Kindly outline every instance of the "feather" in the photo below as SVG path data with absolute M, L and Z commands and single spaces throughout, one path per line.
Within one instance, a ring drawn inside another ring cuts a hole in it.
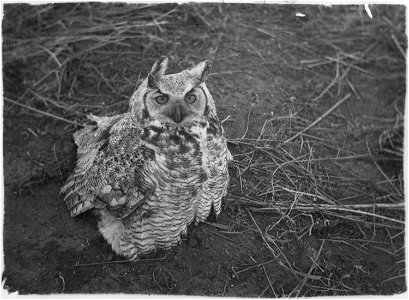
M 129 186 L 134 188 L 125 193 L 118 190 L 111 189 L 107 192 L 106 188 L 112 186 L 108 185 L 116 178 L 101 176 L 105 174 L 113 173 L 109 170 L 106 170 L 106 164 L 111 161 L 116 159 L 119 153 L 115 151 L 111 152 L 106 151 L 111 144 L 111 131 L 116 129 L 117 125 L 121 131 L 121 121 L 123 121 L 123 115 L 113 117 L 105 117 L 101 118 L 94 116 L 90 117 L 91 120 L 96 121 L 97 125 L 89 125 L 74 134 L 74 140 L 78 147 L 77 152 L 78 158 L 76 167 L 73 173 L 67 180 L 60 193 L 65 194 L 64 200 L 71 215 L 74 217 L 92 208 L 102 208 L 107 207 L 112 211 L 114 215 L 120 218 L 124 218 L 136 208 L 144 197 L 144 195 L 139 193 L 137 188 L 132 186 L 132 183 L 126 181 L 135 176 L 133 168 L 129 169 L 127 174 L 123 176 L 124 182 L 115 182 L 120 186 Z M 124 169 L 123 164 L 118 166 Z
M 168 249 L 178 244 L 192 222 L 202 222 L 209 216 L 212 206 L 217 216 L 220 212 L 222 197 L 226 194 L 229 178 L 227 163 L 233 158 L 227 147 L 223 129 L 217 116 L 214 101 L 204 81 L 210 68 L 208 62 L 203 62 L 192 68 L 176 74 L 165 75 L 168 59 L 163 59 L 155 63 L 150 73 L 130 99 L 130 110 L 126 113 L 111 117 L 88 116 L 92 123 L 74 134 L 74 140 L 77 146 L 77 163 L 72 175 L 68 178 L 61 190 L 67 207 L 73 217 L 92 209 L 99 218 L 98 226 L 101 233 L 116 253 L 131 259 L 158 249 Z M 177 96 L 178 102 L 194 87 L 201 95 L 191 107 L 185 106 L 188 120 L 179 118 L 177 124 L 168 117 L 164 117 L 155 100 L 158 91 L 152 89 L 153 86 L 160 87 L 160 92 Z M 189 111 L 193 107 L 194 112 Z

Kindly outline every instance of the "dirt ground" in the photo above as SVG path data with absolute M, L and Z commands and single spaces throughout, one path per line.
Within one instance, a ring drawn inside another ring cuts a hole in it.
M 4 213 L 3 236 L 4 266 L 2 279 L 6 290 L 23 294 L 74 293 L 110 293 L 171 294 L 248 297 L 321 296 L 375 294 L 388 295 L 406 292 L 404 235 L 402 229 L 365 223 L 361 226 L 347 218 L 325 215 L 318 212 L 303 215 L 302 211 L 293 217 L 282 220 L 279 212 L 250 210 L 251 205 L 239 201 L 241 180 L 236 163 L 230 165 L 231 185 L 217 223 L 210 222 L 190 227 L 180 246 L 171 253 L 158 253 L 135 262 L 120 262 L 123 258 L 116 256 L 98 232 L 95 219 L 89 212 L 76 218 L 70 217 L 58 192 L 75 165 L 76 149 L 71 136 L 80 127 L 4 101 L 3 123 Z M 158 57 L 166 54 L 170 59 L 170 74 L 205 59 L 211 60 L 213 67 L 207 84 L 215 99 L 219 117 L 223 123 L 235 161 L 240 161 L 243 151 L 235 141 L 242 138 L 257 139 L 265 121 L 277 116 L 287 117 L 299 109 L 309 124 L 327 110 L 348 92 L 352 97 L 321 124 L 315 126 L 321 140 L 335 140 L 339 151 L 344 146 L 354 153 L 368 153 L 364 141 L 369 136 L 369 147 L 377 154 L 378 137 L 395 125 L 397 111 L 403 112 L 406 88 L 404 76 L 393 77 L 396 71 L 369 61 L 361 62 L 348 73 L 349 83 L 332 86 L 327 94 L 314 101 L 335 77 L 335 64 L 322 65 L 322 69 L 307 68 L 303 62 L 322 57 L 336 57 L 336 53 L 357 51 L 352 41 L 366 35 L 351 24 L 333 24 L 335 29 L 344 26 L 349 38 L 336 44 L 338 48 L 321 43 L 330 27 L 317 34 L 313 23 L 325 15 L 332 15 L 334 20 L 343 20 L 340 14 L 355 14 L 367 23 L 368 17 L 362 8 L 335 9 L 314 6 L 242 5 L 164 5 L 156 8 L 167 23 L 145 28 L 141 34 L 82 53 L 67 63 L 59 86 L 53 86 L 53 75 L 38 83 L 50 64 L 58 67 L 52 56 L 46 55 L 45 61 L 29 55 L 12 60 L 7 56 L 13 39 L 5 39 L 3 45 L 3 77 L 4 97 L 81 124 L 86 122 L 85 114 L 110 115 L 127 111 L 127 100 Z M 39 6 L 33 16 L 21 15 L 16 5 L 6 5 L 3 23 L 3 36 L 23 39 L 58 34 L 59 28 L 46 25 L 57 24 L 58 15 L 70 14 L 96 17 L 104 5 L 79 6 L 71 5 Z M 341 162 L 345 168 L 365 182 L 384 182 L 385 178 L 370 158 L 365 157 Z M 378 160 L 380 167 L 386 175 L 397 180 L 402 177 L 402 159 Z M 287 139 L 300 131 L 290 126 L 284 130 L 280 123 L 270 123 L 266 132 L 272 136 L 280 130 Z M 336 156 L 337 148 L 316 147 L 315 157 Z M 402 63 L 401 54 L 391 41 L 386 47 L 396 63 Z M 89 47 L 87 43 L 80 42 L 63 46 L 76 54 Z M 377 184 L 363 186 L 358 194 L 376 195 Z M 47 95 L 54 103 L 25 93 L 29 89 L 38 95 Z M 378 17 L 396 15 L 397 6 L 382 11 L 386 14 Z M 396 219 L 404 220 L 403 210 L 391 212 Z M 62 62 L 69 52 L 61 52 L 56 57 Z M 354 204 L 366 203 L 362 197 L 355 197 Z M 268 232 L 273 239 L 269 242 L 261 232 Z M 382 31 L 375 39 L 383 41 Z M 359 50 L 364 51 L 369 45 L 363 44 Z M 296 17 L 297 12 L 302 12 L 305 17 Z M 314 219 L 314 226 L 310 226 L 310 218 Z M 394 201 L 402 204 L 403 198 Z

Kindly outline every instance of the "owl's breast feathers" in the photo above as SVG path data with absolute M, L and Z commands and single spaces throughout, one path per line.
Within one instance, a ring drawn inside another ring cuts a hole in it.
M 87 126 L 75 134 L 74 138 L 78 148 L 78 160 L 74 172 L 68 179 L 61 192 L 65 194 L 65 202 L 73 217 L 92 208 L 105 208 L 114 216 L 121 219 L 127 216 L 144 203 L 147 211 L 154 211 L 168 202 L 169 207 L 173 207 L 179 211 L 185 209 L 196 210 L 187 206 L 200 198 L 212 196 L 203 192 L 203 185 L 216 186 L 216 191 L 225 191 L 225 187 L 228 177 L 226 164 L 230 154 L 226 146 L 223 130 L 218 120 L 195 122 L 188 126 L 180 127 L 171 127 L 153 122 L 152 125 L 142 127 L 126 115 L 120 115 L 115 117 L 91 118 L 98 124 Z M 218 189 L 218 181 L 222 183 Z

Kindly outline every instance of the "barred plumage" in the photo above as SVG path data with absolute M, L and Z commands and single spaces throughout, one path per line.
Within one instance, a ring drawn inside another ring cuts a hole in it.
M 210 66 L 205 61 L 190 69 L 176 74 L 166 75 L 167 59 L 155 63 L 150 73 L 131 98 L 130 109 L 127 113 L 111 117 L 102 117 L 90 116 L 95 125 L 89 125 L 73 135 L 78 148 L 78 159 L 76 167 L 61 191 L 65 196 L 64 200 L 73 217 L 93 208 L 99 218 L 99 230 L 116 253 L 132 259 L 156 249 L 167 249 L 179 243 L 181 235 L 186 234 L 187 227 L 190 223 L 203 221 L 209 216 L 212 205 L 217 216 L 221 209 L 221 198 L 225 195 L 229 178 L 226 164 L 232 157 L 227 147 L 223 129 L 217 117 L 213 98 L 204 83 Z

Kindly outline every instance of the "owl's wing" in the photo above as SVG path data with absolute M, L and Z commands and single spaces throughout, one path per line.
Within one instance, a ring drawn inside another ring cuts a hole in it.
M 90 125 L 79 131 L 74 134 L 74 140 L 78 147 L 77 152 L 78 158 L 76 167 L 73 173 L 67 180 L 61 191 L 65 195 L 64 200 L 69 210 L 72 217 L 76 216 L 92 208 L 101 208 L 106 207 L 115 216 L 122 218 L 128 215 L 143 202 L 152 191 L 152 187 L 144 183 L 144 180 L 139 180 L 139 185 L 135 182 L 138 178 L 138 172 L 135 172 L 136 168 L 143 168 L 143 156 L 133 155 L 129 159 L 130 149 L 123 145 L 124 149 L 116 151 L 108 151 L 109 146 L 112 145 L 111 135 L 112 129 L 124 117 L 120 115 L 113 117 L 105 117 L 101 118 L 93 116 L 91 120 L 96 121 L 97 125 Z M 122 147 L 121 142 L 115 146 Z M 115 132 L 116 136 L 121 133 Z

